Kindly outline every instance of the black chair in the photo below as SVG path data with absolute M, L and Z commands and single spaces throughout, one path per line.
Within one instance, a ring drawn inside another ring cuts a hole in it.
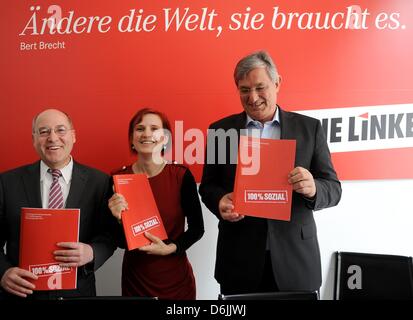
M 413 275 L 412 258 L 405 256 L 348 252 L 336 252 L 335 284 L 334 295 L 334 300 L 375 300 L 379 299 L 400 300 L 409 300 L 413 299 Z
M 318 295 L 317 291 L 288 291 L 286 292 L 277 292 L 259 293 L 237 294 L 231 295 L 227 295 L 219 294 L 218 300 L 318 300 Z

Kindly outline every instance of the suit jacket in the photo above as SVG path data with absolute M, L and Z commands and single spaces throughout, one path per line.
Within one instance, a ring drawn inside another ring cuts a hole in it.
M 341 186 L 333 167 L 325 136 L 319 121 L 306 116 L 291 112 L 285 112 L 278 107 L 280 113 L 281 139 L 296 139 L 296 152 L 295 165 L 308 169 L 313 175 L 317 191 L 315 199 L 310 200 L 293 191 L 291 222 L 280 221 L 247 216 L 238 222 L 228 222 L 221 218 L 218 207 L 220 199 L 226 194 L 233 191 L 236 168 L 236 164 L 230 164 L 229 160 L 236 155 L 238 147 L 229 152 L 230 145 L 228 139 L 224 149 L 218 150 L 218 146 L 209 134 L 206 156 L 208 162 L 215 159 L 215 163 L 205 163 L 202 179 L 199 191 L 204 203 L 220 220 L 218 226 L 219 230 L 215 271 L 215 278 L 222 285 L 235 291 L 253 287 L 259 284 L 264 269 L 267 233 L 269 233 L 269 242 L 274 276 L 280 291 L 297 290 L 318 290 L 321 285 L 321 269 L 320 254 L 313 211 L 333 206 L 339 202 L 341 195 Z M 210 125 L 210 129 L 237 130 L 239 138 L 240 129 L 244 129 L 246 122 L 246 112 L 224 118 Z M 219 153 L 226 149 L 226 163 L 217 164 Z
M 78 268 L 77 283 L 77 290 L 37 291 L 30 297 L 42 299 L 52 299 L 60 297 L 89 296 L 96 296 L 94 271 L 98 269 L 114 252 L 116 245 L 111 232 L 114 221 L 108 207 L 108 200 L 111 195 L 110 177 L 104 173 L 74 162 L 70 189 L 66 203 L 66 208 L 80 208 L 80 220 L 79 241 L 91 245 L 93 249 L 94 259 L 91 263 Z M 25 207 L 42 208 L 40 188 L 40 161 L 33 164 L 25 166 L 0 174 L 0 248 L 6 244 L 6 253 L 0 250 L 0 279 L 8 268 L 19 265 L 19 258 L 20 208 Z

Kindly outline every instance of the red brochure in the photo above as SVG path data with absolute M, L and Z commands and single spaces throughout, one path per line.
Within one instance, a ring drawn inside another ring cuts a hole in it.
M 122 224 L 124 229 L 128 250 L 132 250 L 151 243 L 151 241 L 145 237 L 144 232 L 148 231 L 155 236 L 163 240 L 167 239 L 167 235 L 152 192 L 149 181 L 146 175 L 142 174 L 124 174 L 113 176 L 114 180 L 115 192 L 123 195 L 128 203 L 128 210 L 122 213 Z
M 35 290 L 57 290 L 76 289 L 77 277 L 77 267 L 62 267 L 54 258 L 53 251 L 61 249 L 55 245 L 59 242 L 78 242 L 80 211 L 79 209 L 53 209 L 31 208 L 21 208 L 20 238 L 20 250 L 19 267 L 28 270 L 38 276 L 38 280 L 29 280 L 36 286 Z
M 266 139 L 242 136 L 240 138 L 238 161 L 233 195 L 234 211 L 240 214 L 279 220 L 289 221 L 291 214 L 292 187 L 288 182 L 288 174 L 294 169 L 296 144 L 296 140 L 282 140 Z

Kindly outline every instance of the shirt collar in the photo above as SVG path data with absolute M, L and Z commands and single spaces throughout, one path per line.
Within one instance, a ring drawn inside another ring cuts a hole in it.
M 280 117 L 278 105 L 275 112 L 275 113 L 272 119 L 273 120 L 267 121 L 263 124 L 271 125 L 272 124 L 280 124 Z M 247 127 L 251 125 L 263 127 L 263 126 L 260 122 L 253 119 L 247 114 L 246 115 L 246 125 Z
M 73 165 L 73 159 L 71 156 L 68 164 L 60 170 L 65 183 L 68 184 L 70 183 L 72 175 Z M 43 181 L 44 181 L 46 174 L 48 174 L 48 170 L 50 169 L 42 160 L 40 163 L 40 180 Z

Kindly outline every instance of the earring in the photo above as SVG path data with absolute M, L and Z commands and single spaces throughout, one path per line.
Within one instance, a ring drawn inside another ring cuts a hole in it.
M 135 150 L 135 147 L 132 143 L 131 148 L 133 150 Z

